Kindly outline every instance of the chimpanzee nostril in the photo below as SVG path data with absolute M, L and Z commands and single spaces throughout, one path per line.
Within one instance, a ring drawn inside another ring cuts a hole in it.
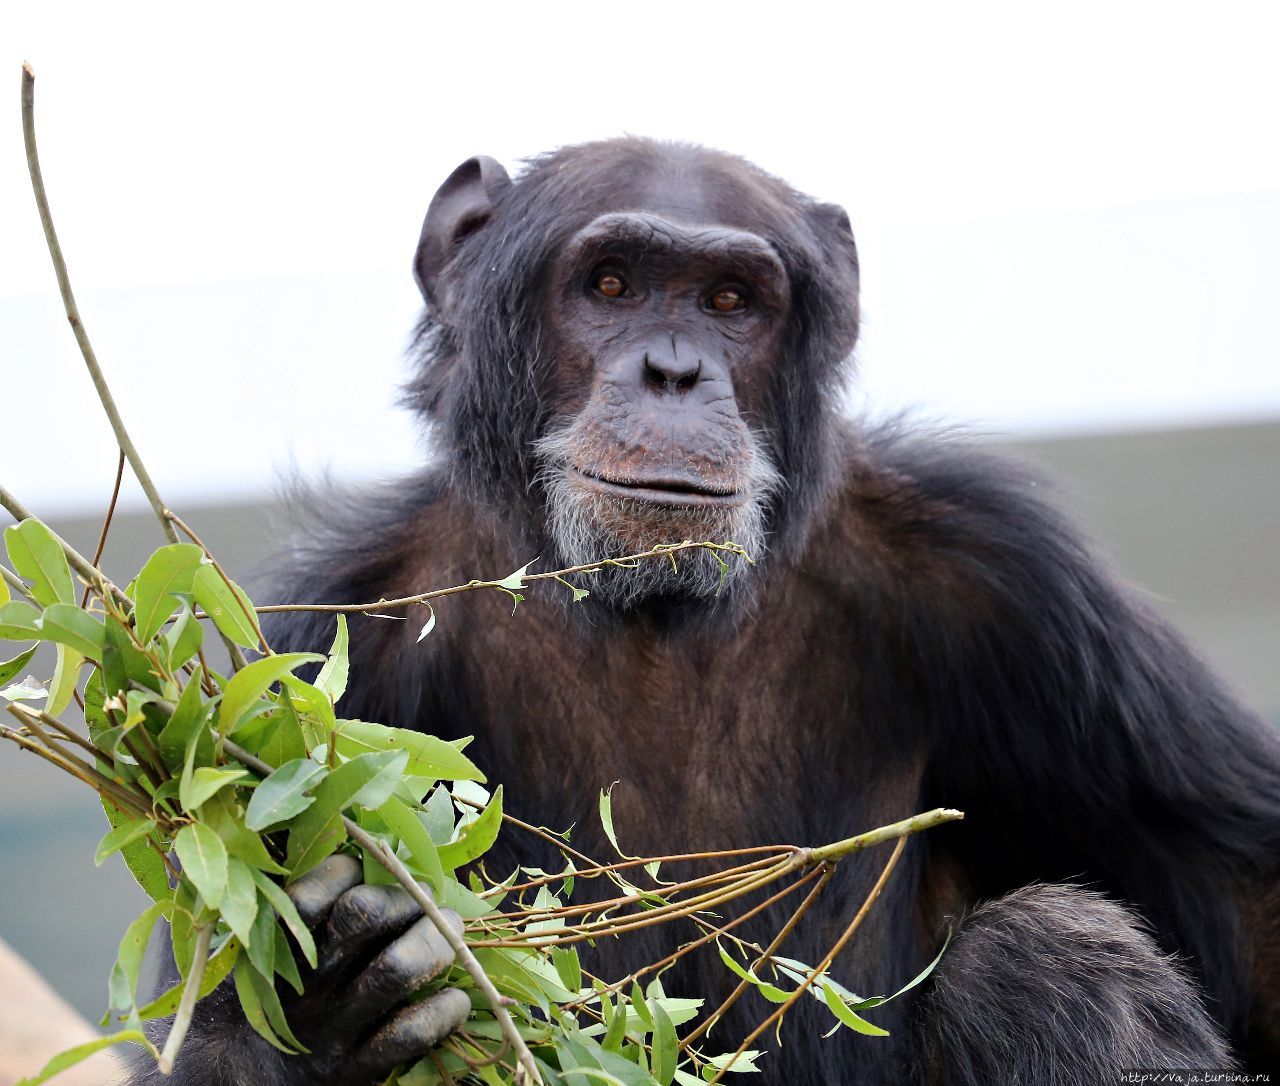
M 651 390 L 664 393 L 673 390 L 680 393 L 686 393 L 695 387 L 699 380 L 702 366 L 700 359 L 690 365 L 674 357 L 663 357 L 661 353 L 646 352 L 644 356 L 644 382 Z

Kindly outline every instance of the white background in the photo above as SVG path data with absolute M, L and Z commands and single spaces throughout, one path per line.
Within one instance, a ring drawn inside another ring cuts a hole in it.
M 0 185 L 0 371 L 5 395 L 0 479 L 40 510 L 100 506 L 114 470 L 114 451 L 60 310 L 25 174 L 18 115 L 19 63 L 36 67 L 39 141 L 52 204 L 88 328 L 144 454 L 172 500 L 266 492 L 289 463 L 356 476 L 395 471 L 416 459 L 413 423 L 392 405 L 418 301 L 408 268 L 423 213 L 435 187 L 460 160 L 483 151 L 508 163 L 560 144 L 626 132 L 702 142 L 741 153 L 801 188 L 848 207 L 862 252 L 866 325 L 860 356 L 864 394 L 877 411 L 908 405 L 996 433 L 1024 434 L 1187 424 L 1280 416 L 1280 66 L 1273 4 L 888 4 L 491 3 L 446 5 L 6 3 L 0 16 Z

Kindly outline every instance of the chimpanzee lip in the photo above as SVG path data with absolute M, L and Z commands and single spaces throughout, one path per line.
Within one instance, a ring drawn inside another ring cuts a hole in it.
M 668 506 L 739 505 L 742 499 L 736 491 L 717 490 L 684 478 L 653 478 L 641 480 L 625 480 L 611 479 L 570 466 L 568 471 L 580 482 L 600 492 L 616 496 Z

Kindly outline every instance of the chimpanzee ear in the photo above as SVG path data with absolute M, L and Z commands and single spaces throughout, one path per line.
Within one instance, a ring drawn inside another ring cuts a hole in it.
M 809 220 L 819 242 L 823 264 L 822 289 L 832 297 L 831 312 L 837 315 L 827 323 L 834 355 L 843 358 L 851 353 L 856 343 L 859 330 L 859 296 L 860 280 L 859 261 L 849 217 L 841 206 L 827 203 L 816 203 L 809 208 Z
M 817 203 L 811 209 L 811 217 L 827 257 L 839 271 L 849 276 L 856 291 L 858 278 L 858 256 L 850 221 L 847 212 L 839 205 L 827 203 Z
M 444 292 L 440 289 L 441 278 L 456 245 L 491 219 L 497 196 L 512 183 L 502 164 L 487 156 L 474 156 L 458 166 L 440 187 L 430 203 L 421 233 L 414 264 L 415 277 L 425 299 L 430 303 L 441 305 L 445 302 Z

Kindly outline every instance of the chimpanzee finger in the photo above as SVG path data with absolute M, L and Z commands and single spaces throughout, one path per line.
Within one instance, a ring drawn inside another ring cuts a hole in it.
M 361 1075 L 374 1078 L 386 1075 L 397 1066 L 422 1057 L 467 1021 L 471 1008 L 470 1000 L 460 989 L 446 988 L 402 1011 L 372 1036 L 355 1054 L 354 1064 Z
M 335 902 L 347 891 L 362 881 L 362 871 L 360 863 L 352 857 L 344 854 L 338 854 L 327 858 L 287 888 L 287 893 L 294 903 L 303 922 L 309 927 L 315 927 L 326 918 Z
M 329 914 L 317 972 L 321 977 L 332 977 L 348 968 L 354 961 L 367 955 L 371 947 L 384 942 L 403 931 L 421 915 L 421 909 L 402 887 L 361 884 L 348 890 L 334 904 Z
M 450 966 L 455 952 L 429 917 L 421 917 L 408 930 L 388 946 L 369 963 L 341 996 L 337 1019 L 339 1028 L 355 1031 L 379 1018 L 392 1007 L 405 1002 L 411 995 Z M 461 917 L 451 910 L 444 910 L 444 916 L 454 932 L 461 934 L 464 926 Z

